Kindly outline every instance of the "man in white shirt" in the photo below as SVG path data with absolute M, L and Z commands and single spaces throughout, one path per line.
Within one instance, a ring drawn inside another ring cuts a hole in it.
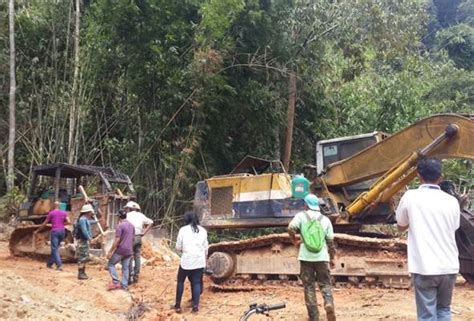
M 138 283 L 141 263 L 141 257 L 142 237 L 147 234 L 153 225 L 153 221 L 140 212 L 140 206 L 136 202 L 130 201 L 126 203 L 125 209 L 127 212 L 127 220 L 134 226 L 135 230 L 135 236 L 133 244 L 133 257 L 130 261 L 129 270 L 130 271 L 129 284 Z
M 432 158 L 425 158 L 418 161 L 417 168 L 418 175 L 422 184 L 418 189 L 407 191 L 401 199 L 396 212 L 396 218 L 400 230 L 408 230 L 408 268 L 412 276 L 415 292 L 418 320 L 451 321 L 451 307 L 452 295 L 456 277 L 459 270 L 458 251 L 455 239 L 455 232 L 460 226 L 460 209 L 458 201 L 452 196 L 442 191 L 438 185 L 441 181 L 442 165 L 439 160 Z

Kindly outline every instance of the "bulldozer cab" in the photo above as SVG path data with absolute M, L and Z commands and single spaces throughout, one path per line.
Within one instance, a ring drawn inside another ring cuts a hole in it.
M 34 167 L 27 203 L 21 204 L 17 218 L 21 222 L 12 233 L 9 244 L 10 252 L 14 255 L 23 256 L 42 257 L 50 255 L 50 248 L 48 244 L 50 226 L 44 229 L 37 235 L 32 234 L 46 218 L 48 212 L 54 208 L 54 202 L 58 201 L 61 209 L 66 211 L 70 220 L 74 223 L 79 216 L 82 207 L 86 201 L 92 202 L 94 210 L 100 224 L 104 229 L 108 228 L 102 236 L 102 242 L 96 244 L 89 250 L 92 255 L 103 255 L 112 246 L 114 235 L 114 229 L 118 222 L 118 211 L 123 208 L 129 200 L 135 199 L 135 194 L 133 186 L 128 176 L 111 168 L 56 163 Z M 59 249 L 64 262 L 74 260 L 75 249 L 71 226 L 66 226 L 66 236 Z M 93 238 L 102 233 L 97 224 L 93 224 L 92 229 Z M 82 189 L 87 195 L 81 193 L 80 185 Z
M 73 165 L 62 163 L 43 165 L 34 167 L 27 202 L 21 205 L 18 217 L 20 221 L 31 221 L 34 223 L 41 223 L 49 211 L 53 209 L 54 202 L 58 201 L 61 209 L 70 213 L 70 217 L 73 221 L 78 216 L 80 209 L 85 202 L 86 196 L 80 192 L 79 187 L 81 185 L 85 188 L 86 192 L 91 199 L 96 201 L 101 210 L 100 212 L 106 214 L 115 212 L 115 206 L 109 206 L 109 198 L 113 203 L 120 199 L 127 200 L 134 197 L 134 188 L 128 176 L 110 168 L 91 166 L 77 165 Z M 117 220 L 113 218 L 109 218 L 107 223 L 110 227 L 114 227 Z

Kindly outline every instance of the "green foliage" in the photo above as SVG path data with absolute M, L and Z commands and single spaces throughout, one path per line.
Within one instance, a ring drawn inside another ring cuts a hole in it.
M 158 0 L 98 0 L 84 2 L 81 21 L 79 94 L 76 101 L 81 111 L 80 117 L 78 163 L 112 166 L 131 175 L 146 213 L 167 226 L 175 225 L 181 214 L 190 207 L 196 182 L 212 175 L 226 174 L 247 154 L 273 159 L 281 159 L 285 137 L 289 73 L 297 74 L 297 95 L 291 172 L 299 172 L 304 164 L 313 163 L 317 140 L 380 130 L 393 132 L 427 115 L 440 112 L 473 112 L 474 80 L 472 73 L 472 5 L 470 1 L 434 0 L 431 5 L 419 0 L 334 1 L 328 0 L 190 0 L 180 1 Z M 74 8 L 72 1 L 36 1 L 17 1 L 16 25 L 18 94 L 17 103 L 18 142 L 17 147 L 17 185 L 25 187 L 31 165 L 67 160 L 68 113 L 73 100 Z M 7 115 L 8 97 L 8 43 L 6 19 L 1 19 L 0 26 L 0 112 Z M 0 126 L 1 148 L 5 151 L 8 126 L 2 119 Z M 2 1 L 0 8 L 3 14 L 7 9 Z
M 460 68 L 470 71 L 474 71 L 474 27 L 466 24 L 461 23 L 447 29 L 440 31 L 437 36 L 438 48 L 447 50 L 450 57 L 456 64 Z

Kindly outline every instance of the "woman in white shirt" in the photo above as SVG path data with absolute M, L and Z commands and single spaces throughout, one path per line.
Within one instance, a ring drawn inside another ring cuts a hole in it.
M 181 259 L 177 277 L 176 301 L 174 307 L 176 312 L 181 313 L 181 301 L 184 289 L 184 282 L 187 277 L 191 284 L 193 305 L 192 312 L 198 312 L 200 295 L 202 291 L 202 275 L 205 267 L 208 247 L 207 232 L 204 228 L 199 225 L 199 220 L 196 214 L 191 212 L 185 214 L 184 220 L 186 224 L 179 231 L 176 246 L 178 253 L 181 253 Z

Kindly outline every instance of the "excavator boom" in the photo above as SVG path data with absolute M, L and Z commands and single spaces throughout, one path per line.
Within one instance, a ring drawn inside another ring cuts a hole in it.
M 431 143 L 434 139 L 444 132 L 446 127 L 451 124 L 456 124 L 459 128 L 457 135 L 447 144 L 441 145 L 427 155 L 443 159 L 448 158 L 457 158 L 474 159 L 474 116 L 453 114 L 441 114 L 425 118 L 381 141 L 348 158 L 332 164 L 328 167 L 324 176 L 325 184 L 329 187 L 343 186 L 365 181 L 371 178 L 378 177 L 385 173 L 398 164 L 409 157 L 414 152 L 420 150 Z

